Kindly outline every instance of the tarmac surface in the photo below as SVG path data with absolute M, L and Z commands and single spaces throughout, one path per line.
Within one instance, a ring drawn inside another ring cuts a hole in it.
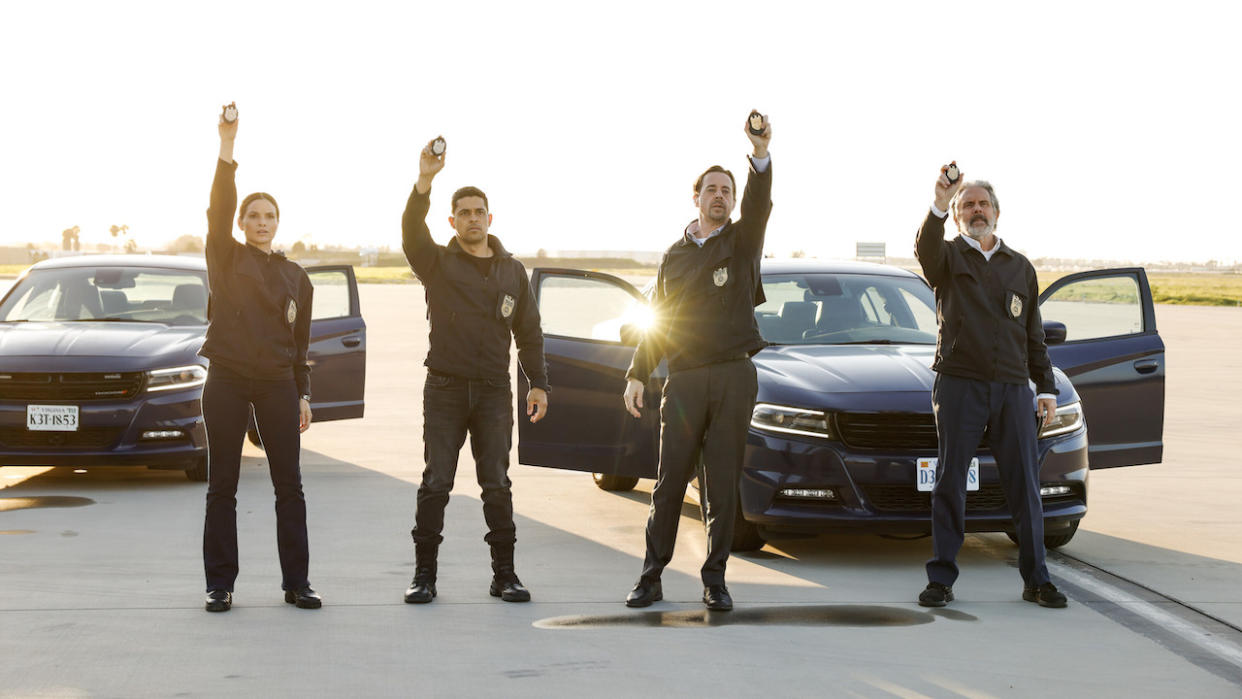
M 640 571 L 650 480 L 629 493 L 604 493 L 584 474 L 515 465 L 511 470 L 518 530 L 518 572 L 534 596 L 529 604 L 507 604 L 487 595 L 490 569 L 480 502 L 467 450 L 448 509 L 436 602 L 417 606 L 401 602 L 414 565 L 409 532 L 422 462 L 420 397 L 427 338 L 421 287 L 410 285 L 362 286 L 363 313 L 368 323 L 367 418 L 315 425 L 304 437 L 303 470 L 309 513 L 312 582 L 325 598 L 323 610 L 300 610 L 282 602 L 276 553 L 273 502 L 262 451 L 247 445 L 239 496 L 241 569 L 231 613 L 204 613 L 201 544 L 204 487 L 175 472 L 121 469 L 0 469 L 0 696 L 809 696 L 1238 696 L 1242 689 L 1242 474 L 1233 463 L 1242 445 L 1242 361 L 1233 345 L 1242 337 L 1242 309 L 1160 306 L 1156 315 L 1169 352 L 1163 464 L 1092 472 L 1090 511 L 1074 541 L 1049 558 L 1054 581 L 1071 596 L 1068 609 L 1052 610 L 1021 601 L 1015 548 L 1004 535 L 968 535 L 954 603 L 940 611 L 916 606 L 931 542 L 851 535 L 780 541 L 730 560 L 729 584 L 738 608 L 728 615 L 703 612 L 698 571 L 706 549 L 696 506 L 686 501 L 675 559 L 664 577 L 665 601 L 640 611 L 621 603 Z

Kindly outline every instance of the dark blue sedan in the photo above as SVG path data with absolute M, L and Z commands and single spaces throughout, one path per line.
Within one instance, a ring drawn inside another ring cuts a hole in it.
M 762 281 L 767 301 L 754 310 L 761 332 L 770 345 L 754 357 L 760 384 L 747 439 L 734 550 L 758 549 L 767 538 L 844 531 L 920 534 L 930 532 L 930 494 L 938 449 L 930 397 L 937 328 L 934 294 L 921 277 L 897 267 L 864 263 L 763 260 Z M 1162 453 L 1165 360 L 1146 273 L 1140 268 L 1080 272 L 1057 280 L 1039 297 L 1059 393 L 1055 422 L 1040 432 L 1039 451 L 1047 546 L 1063 546 L 1072 538 L 1087 511 L 1088 469 L 1160 462 Z M 519 459 L 521 463 L 592 472 L 601 489 L 627 490 L 656 473 L 663 368 L 648 382 L 642 419 L 634 419 L 623 410 L 621 395 L 636 338 L 649 319 L 645 296 L 626 281 L 601 273 L 561 269 L 535 269 L 532 280 L 542 315 L 549 369 L 557 405 L 540 424 L 520 421 Z M 985 436 L 972 469 L 967 500 L 968 531 L 1013 533 L 1011 517 Z
M 28 269 L 0 301 L 0 466 L 78 466 L 145 465 L 153 468 L 182 469 L 191 480 L 206 480 L 206 436 L 199 403 L 208 360 L 197 355 L 206 331 L 208 290 L 205 262 L 202 257 L 130 256 L 76 256 L 41 262 Z M 312 365 L 314 421 L 362 417 L 364 408 L 365 333 L 352 266 L 307 267 L 315 292 L 308 357 Z

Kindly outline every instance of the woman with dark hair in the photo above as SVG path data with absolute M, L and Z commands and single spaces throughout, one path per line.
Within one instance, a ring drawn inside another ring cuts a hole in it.
M 243 245 L 232 236 L 232 217 L 237 205 L 233 148 L 238 125 L 235 105 L 226 106 L 219 123 L 220 149 L 209 205 L 206 255 L 210 292 L 208 308 L 209 325 L 200 354 L 211 361 L 202 396 L 202 410 L 207 430 L 209 478 L 203 544 L 207 592 L 206 611 L 221 612 L 231 609 L 233 586 L 238 573 L 236 499 L 242 447 L 252 409 L 268 462 L 276 500 L 277 538 L 285 601 L 305 609 L 320 608 L 322 600 L 309 585 L 306 510 L 299 465 L 300 435 L 311 423 L 308 349 L 313 288 L 305 271 L 270 246 L 279 222 L 279 209 L 273 196 L 259 191 L 244 198 L 236 221 L 246 237 Z

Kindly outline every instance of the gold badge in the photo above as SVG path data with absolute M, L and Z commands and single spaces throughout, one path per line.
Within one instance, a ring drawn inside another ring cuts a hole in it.
M 1015 320 L 1021 316 L 1023 308 L 1023 302 L 1021 297 L 1016 294 L 1011 294 L 1010 309 L 1011 315 Z
M 728 267 L 722 267 L 713 271 L 713 282 L 718 287 L 724 286 L 728 280 Z
M 292 299 L 290 299 L 288 305 L 286 313 L 286 317 L 289 324 L 294 324 L 297 317 L 297 307 L 296 302 Z
M 514 310 L 515 304 L 515 299 L 509 295 L 505 295 L 502 302 L 501 309 L 502 316 L 505 318 L 509 318 Z

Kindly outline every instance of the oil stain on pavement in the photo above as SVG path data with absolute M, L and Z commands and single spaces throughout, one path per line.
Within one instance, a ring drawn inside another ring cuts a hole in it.
M 762 607 L 723 613 L 704 610 L 652 611 L 613 615 L 581 615 L 554 617 L 537 621 L 533 624 L 536 628 L 551 629 L 576 629 L 623 626 L 644 627 L 693 628 L 735 625 L 829 626 L 863 627 L 910 626 L 931 623 L 938 616 L 955 620 L 970 621 L 977 620 L 971 615 L 959 612 L 953 615 L 939 615 L 902 608 L 873 605 L 817 605 L 813 606 Z
M 89 498 L 73 496 L 33 496 L 29 497 L 8 497 L 0 498 L 0 512 L 28 509 L 80 507 L 95 504 L 95 501 Z

